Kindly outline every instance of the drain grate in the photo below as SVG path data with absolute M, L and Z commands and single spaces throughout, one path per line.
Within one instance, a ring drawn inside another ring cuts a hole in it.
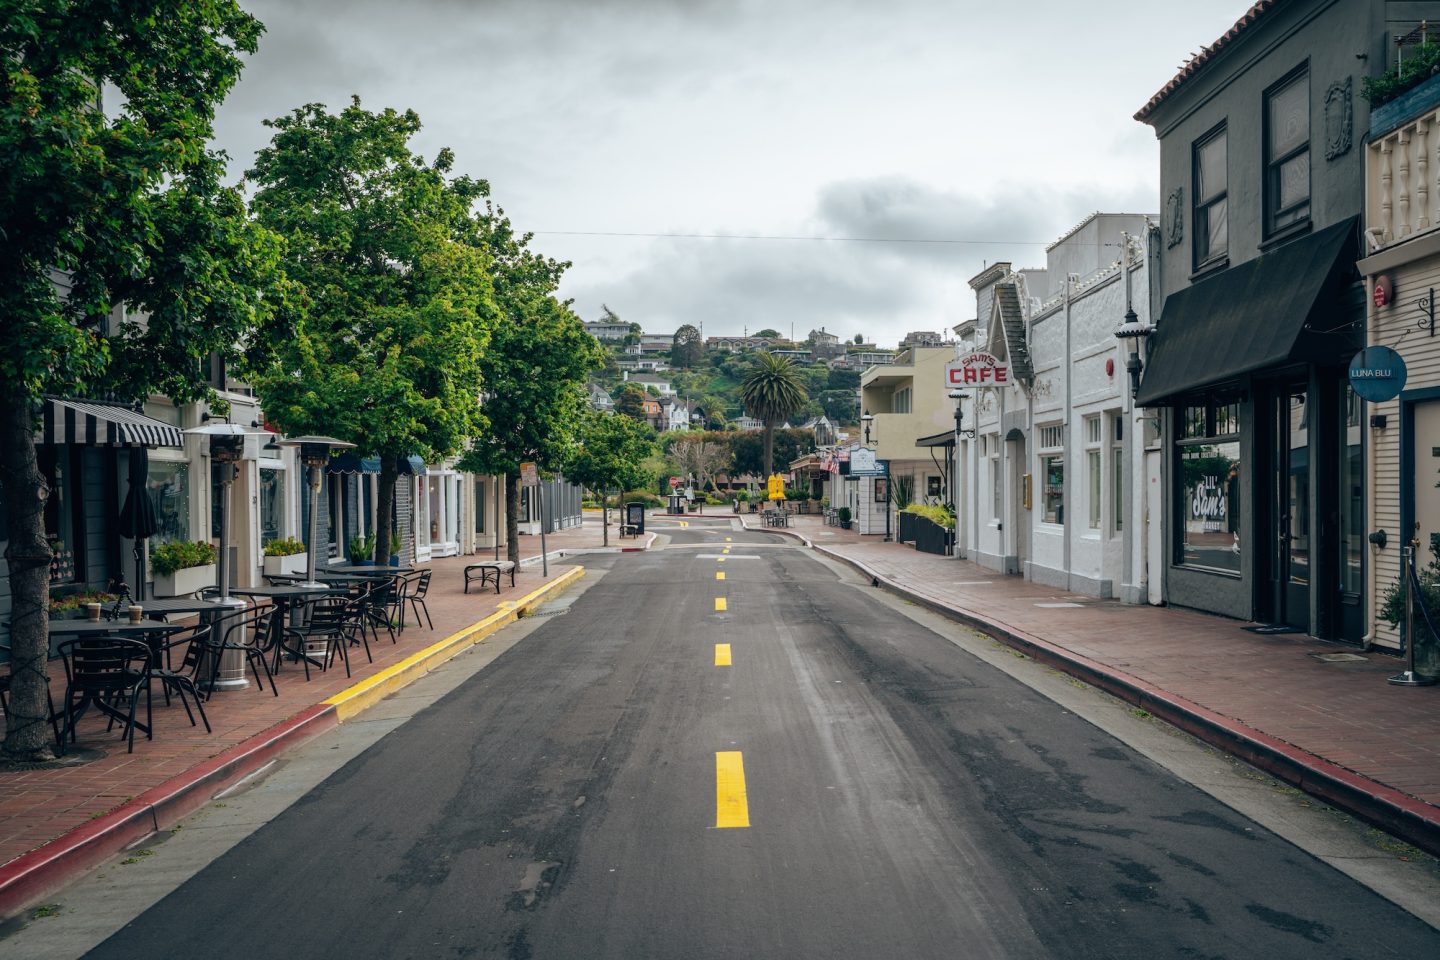
M 1368 657 L 1350 653 L 1312 653 L 1310 656 L 1323 662 L 1332 663 L 1368 662 Z
M 544 618 L 557 616 L 565 614 L 569 612 L 568 608 L 544 610 L 539 610 L 528 615 L 527 619 Z

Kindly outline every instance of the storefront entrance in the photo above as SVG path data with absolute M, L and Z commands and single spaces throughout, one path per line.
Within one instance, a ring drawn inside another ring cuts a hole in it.
M 1311 408 L 1307 386 L 1302 383 L 1293 383 L 1276 391 L 1272 401 L 1272 413 L 1275 432 L 1277 466 L 1284 465 L 1273 473 L 1277 483 L 1274 538 L 1275 558 L 1275 621 L 1306 632 L 1310 632 L 1310 594 L 1313 577 L 1310 497 L 1312 480 L 1308 425 Z

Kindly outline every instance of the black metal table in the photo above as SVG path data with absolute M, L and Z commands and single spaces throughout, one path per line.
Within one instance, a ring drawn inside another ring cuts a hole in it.
M 72 636 L 79 639 L 115 636 L 140 640 L 149 647 L 151 664 L 157 666 L 164 645 L 156 641 L 185 627 L 158 620 L 144 619 L 134 622 L 127 619 L 90 621 L 92 620 L 51 620 L 49 632 L 51 636 Z M 126 716 L 100 700 L 88 696 L 68 722 L 73 726 L 92 704 L 103 713 L 115 719 L 126 720 Z M 150 727 L 136 719 L 134 723 L 136 729 L 150 736 Z M 65 709 L 70 717 L 71 709 L 67 695 Z
M 239 588 L 232 588 L 231 593 L 239 596 L 267 598 L 278 608 L 271 622 L 275 654 L 274 667 L 278 669 L 281 653 L 288 653 L 296 660 L 302 658 L 324 669 L 323 662 L 311 656 L 301 647 L 290 647 L 285 642 L 284 621 L 298 605 L 314 598 L 343 595 L 347 589 L 337 586 L 304 586 L 296 584 L 292 585 L 262 586 Z

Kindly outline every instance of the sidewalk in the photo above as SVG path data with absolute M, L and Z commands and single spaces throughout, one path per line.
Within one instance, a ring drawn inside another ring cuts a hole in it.
M 601 537 L 598 521 L 581 527 L 546 536 L 551 565 L 548 580 L 541 573 L 539 536 L 521 537 L 522 564 L 513 589 L 506 577 L 501 594 L 473 586 L 469 595 L 463 594 L 463 566 L 491 555 L 445 558 L 418 566 L 435 570 L 426 602 L 435 628 L 409 623 L 394 646 L 382 630 L 380 644 L 370 641 L 375 663 L 367 663 L 363 651 L 352 650 L 350 678 L 339 665 L 323 674 L 312 667 L 308 683 L 299 664 L 285 663 L 276 677 L 279 696 L 253 688 L 217 693 L 205 707 L 214 733 L 190 726 L 178 702 L 166 708 L 156 686 L 153 741 L 137 736 L 133 755 L 93 710 L 79 724 L 77 747 L 103 752 L 103 757 L 81 765 L 27 770 L 0 769 L 0 919 L 7 918 L 140 838 L 170 826 L 228 785 L 259 769 L 275 755 L 349 718 L 472 643 L 477 643 L 583 575 L 584 568 L 557 558 L 599 549 Z M 617 540 L 612 529 L 611 543 L 643 550 L 652 538 Z M 51 683 L 57 703 L 64 690 L 63 673 Z
M 1257 635 L 1244 629 L 1255 625 L 1179 608 L 1136 606 L 1070 594 L 961 560 L 917 552 L 913 547 L 826 526 L 820 517 L 796 516 L 786 532 L 878 580 L 883 586 L 954 619 L 961 620 L 1049 664 L 1121 697 L 1341 809 L 1345 809 L 1434 854 L 1440 855 L 1440 687 L 1404 688 L 1386 684 L 1386 678 L 1403 670 L 1403 662 L 1391 656 L 1293 634 Z M 1350 654 L 1364 659 L 1326 662 L 1319 655 Z M 757 519 L 745 515 L 745 525 L 759 529 Z

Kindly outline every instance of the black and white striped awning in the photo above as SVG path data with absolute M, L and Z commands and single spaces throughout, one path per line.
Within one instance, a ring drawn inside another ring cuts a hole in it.
M 67 444 L 94 446 L 182 446 L 182 435 L 179 428 L 139 413 L 125 406 L 100 402 L 49 398 L 45 403 L 42 443 L 50 445 Z

